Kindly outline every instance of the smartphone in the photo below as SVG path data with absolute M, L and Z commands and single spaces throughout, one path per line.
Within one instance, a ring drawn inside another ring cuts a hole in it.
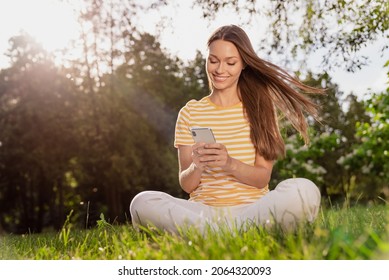
M 211 128 L 201 127 L 193 127 L 195 128 L 191 128 L 192 137 L 196 143 L 203 142 L 208 144 L 212 143 L 216 143 L 216 141 L 213 133 Z

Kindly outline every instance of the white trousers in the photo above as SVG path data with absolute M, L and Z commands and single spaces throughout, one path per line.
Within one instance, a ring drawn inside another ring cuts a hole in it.
M 281 181 L 274 189 L 254 203 L 225 207 L 219 207 L 209 206 L 202 203 L 173 197 L 163 192 L 151 191 L 144 191 L 135 196 L 130 205 L 130 211 L 133 225 L 137 228 L 139 225 L 146 226 L 152 225 L 162 230 L 177 233 L 179 228 L 193 227 L 203 233 L 209 228 L 216 230 L 225 226 L 241 228 L 251 223 L 264 226 L 276 224 L 287 230 L 295 228 L 296 225 L 302 221 L 312 222 L 316 218 L 320 206 L 321 196 L 319 190 L 315 184 L 308 179 L 298 178 Z

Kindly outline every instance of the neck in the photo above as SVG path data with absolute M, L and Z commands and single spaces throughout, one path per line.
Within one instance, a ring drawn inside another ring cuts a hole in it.
M 219 90 L 213 90 L 210 96 L 210 100 L 215 104 L 219 106 L 226 107 L 235 105 L 241 102 L 240 101 L 237 91 Z

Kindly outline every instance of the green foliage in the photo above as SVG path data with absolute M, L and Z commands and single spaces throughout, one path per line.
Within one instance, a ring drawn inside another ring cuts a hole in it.
M 326 259 L 387 259 L 389 252 L 389 244 L 388 209 L 383 206 L 359 207 L 333 208 L 322 211 L 320 216 L 314 224 L 301 225 L 295 232 L 285 233 L 276 228 L 270 229 L 264 229 L 253 226 L 244 231 L 234 231 L 208 232 L 206 237 L 194 231 L 188 230 L 182 235 L 173 235 L 166 233 L 147 230 L 137 233 L 130 225 L 120 226 L 113 226 L 107 223 L 103 218 L 96 228 L 86 231 L 73 228 L 66 231 L 68 235 L 65 240 L 62 234 L 48 233 L 36 235 L 10 236 L 0 237 L 0 259 L 104 259 L 131 259 L 150 260 L 173 259 L 203 260 L 222 259 L 265 259 L 294 260 L 313 259 L 317 260 Z
M 323 187 L 325 185 L 325 176 L 323 176 L 329 172 L 320 164 L 322 158 L 331 158 L 330 154 L 332 154 L 339 146 L 339 136 L 335 134 L 324 133 L 311 139 L 311 143 L 310 146 L 303 145 L 302 140 L 297 139 L 296 135 L 290 136 L 287 140 L 286 148 L 287 150 L 285 159 L 278 161 L 275 167 L 278 177 L 276 177 L 277 181 L 284 179 L 296 177 L 300 177 L 309 179 L 315 182 L 319 186 Z
M 111 224 L 106 221 L 103 213 L 101 213 L 100 216 L 100 220 L 97 221 L 97 227 L 100 229 L 114 229 L 114 228 Z
M 66 249 L 67 245 L 73 240 L 70 237 L 71 230 L 72 226 L 70 219 L 72 215 L 73 211 L 71 211 L 67 217 L 67 218 L 59 234 L 59 238 L 63 243 L 63 244 Z
M 388 93 L 374 94 L 371 98 L 364 102 L 357 101 L 353 96 L 348 96 L 349 106 L 348 111 L 339 110 L 340 106 L 339 101 L 333 100 L 333 105 L 320 103 L 322 119 L 322 123 L 314 125 L 311 131 L 311 143 L 309 147 L 303 145 L 302 140 L 293 134 L 286 139 L 287 153 L 285 159 L 278 162 L 275 167 L 274 186 L 278 181 L 291 177 L 303 177 L 311 179 L 318 184 L 323 196 L 340 196 L 355 200 L 379 200 L 387 201 L 389 193 L 388 187 L 389 161 L 389 148 L 388 144 L 389 134 L 388 120 L 389 96 Z M 331 100 L 331 88 L 327 99 Z
M 361 122 L 357 123 L 357 130 L 356 134 L 358 141 L 353 147 L 353 151 L 342 158 L 341 161 L 345 168 L 354 171 L 357 178 L 364 177 L 374 178 L 380 187 L 378 191 L 382 196 L 382 192 L 387 193 L 389 186 L 388 184 L 389 178 L 389 97 L 389 90 L 385 93 L 373 95 L 370 99 L 366 101 L 366 107 L 371 116 L 371 122 Z
M 231 0 L 227 1 L 221 0 L 197 0 L 193 3 L 203 10 L 203 17 L 213 21 L 222 10 L 231 10 L 242 16 L 242 23 L 254 26 L 259 18 L 267 24 L 266 28 L 267 32 L 260 44 L 261 48 L 271 54 L 276 54 L 277 58 L 284 57 L 286 63 L 291 62 L 290 57 L 293 56 L 295 62 L 302 57 L 300 69 L 305 65 L 304 61 L 307 56 L 321 49 L 326 49 L 322 59 L 322 68 L 327 69 L 338 67 L 352 71 L 356 71 L 368 63 L 368 57 L 357 55 L 357 52 L 368 44 L 382 38 L 387 38 L 389 27 L 389 5 L 387 0 L 370 0 L 352 1 L 336 0 L 320 1 L 306 0 L 302 1 L 290 0 L 259 1 L 255 0 L 245 1 Z M 382 45 L 382 52 L 387 51 L 388 45 L 387 40 Z
M 39 45 L 26 35 L 21 35 L 12 38 L 9 53 L 13 62 L 13 67 L 0 71 L 0 160 L 0 206 L 2 214 L 1 223 L 12 224 L 14 228 L 21 227 L 23 231 L 40 231 L 46 225 L 49 218 L 46 213 L 51 212 L 51 224 L 60 228 L 63 222 L 64 207 L 67 203 L 66 198 L 73 199 L 75 195 L 65 195 L 68 186 L 64 184 L 64 174 L 68 169 L 68 164 L 77 152 L 77 137 L 74 130 L 76 123 L 75 118 L 77 110 L 75 95 L 71 83 L 53 64 L 50 57 Z
M 289 126 L 285 126 L 286 157 L 275 164 L 272 182 L 273 187 L 280 181 L 292 177 L 301 177 L 310 179 L 317 184 L 321 191 L 323 197 L 330 196 L 335 199 L 347 197 L 351 199 L 359 199 L 362 194 L 364 200 L 376 199 L 377 192 L 364 192 L 364 188 L 355 188 L 354 174 L 347 171 L 342 165 L 340 159 L 346 154 L 351 152 L 356 141 L 356 124 L 361 121 L 365 122 L 369 122 L 370 118 L 365 111 L 363 103 L 357 100 L 355 96 L 351 95 L 345 97 L 349 104 L 347 112 L 341 106 L 343 98 L 337 87 L 326 74 L 321 76 L 315 77 L 309 74 L 304 83 L 317 87 L 325 85 L 327 89 L 326 94 L 312 97 L 319 107 L 319 122 L 311 123 L 310 136 L 311 141 L 308 146 L 304 146 L 302 139 L 291 130 Z

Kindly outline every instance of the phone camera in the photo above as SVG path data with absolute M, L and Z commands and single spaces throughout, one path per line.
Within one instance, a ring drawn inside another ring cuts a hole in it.
M 196 132 L 194 131 L 192 131 L 192 134 L 195 138 L 196 136 Z

